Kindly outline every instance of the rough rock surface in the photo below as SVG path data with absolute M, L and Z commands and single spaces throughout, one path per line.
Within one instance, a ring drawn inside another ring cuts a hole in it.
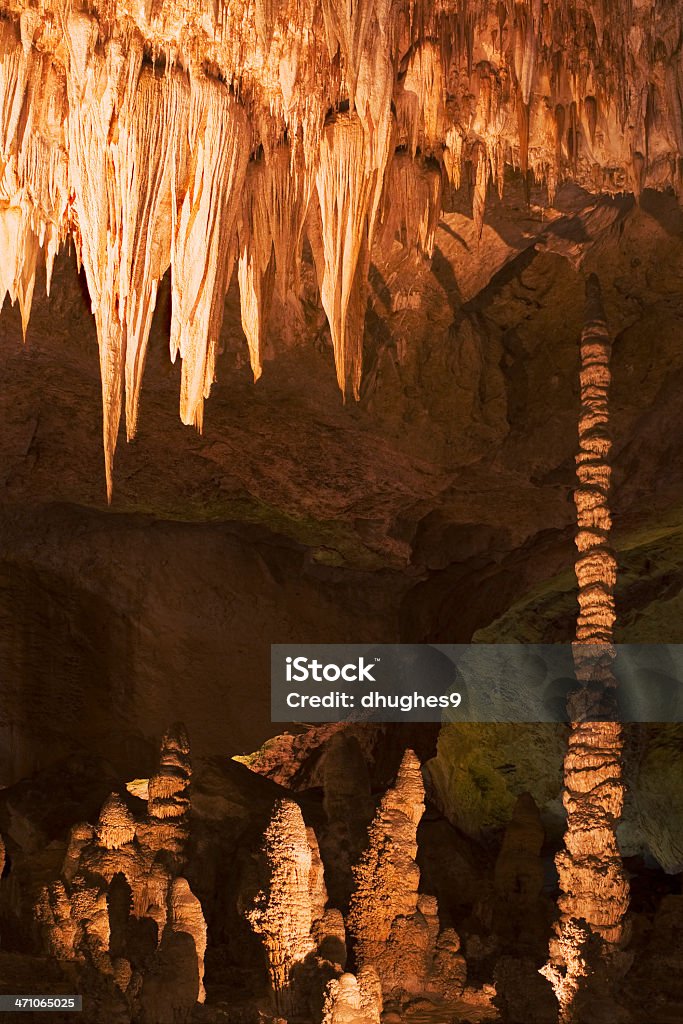
M 314 983 L 310 976 L 315 970 L 316 954 L 326 952 L 333 955 L 337 963 L 345 960 L 343 923 L 339 911 L 326 914 L 327 894 L 323 874 L 323 867 L 314 830 L 306 827 L 299 805 L 290 800 L 277 801 L 263 840 L 261 874 L 264 878 L 264 887 L 254 896 L 253 905 L 246 909 L 246 917 L 255 933 L 261 937 L 267 961 L 275 1011 L 285 1015 L 306 1012 Z M 336 973 L 330 961 L 324 969 L 328 976 Z M 318 987 L 324 988 L 325 972 Z
M 439 937 L 440 928 L 437 899 L 418 891 L 420 872 L 416 862 L 418 827 L 424 811 L 424 788 L 420 763 L 409 749 L 404 755 L 395 783 L 385 794 L 370 826 L 368 846 L 354 869 L 354 886 L 346 923 L 357 963 L 362 967 L 371 966 L 377 973 L 385 996 L 417 995 L 431 991 L 460 995 L 465 981 L 464 960 L 459 954 L 459 942 L 452 930 Z
M 599 973 L 603 989 L 609 989 L 606 980 L 619 962 L 623 971 L 629 962 L 618 955 L 624 939 L 625 917 L 629 902 L 629 886 L 617 840 L 617 826 L 623 807 L 623 730 L 617 714 L 616 691 L 617 682 L 613 667 L 614 587 L 616 580 L 616 559 L 610 546 L 611 518 L 608 501 L 611 475 L 610 457 L 609 402 L 611 339 L 607 328 L 598 278 L 593 274 L 587 279 L 584 329 L 581 336 L 581 413 L 579 421 L 578 487 L 574 495 L 577 514 L 576 565 L 579 605 L 574 652 L 577 687 L 567 698 L 571 725 L 564 765 L 563 803 L 567 812 L 565 847 L 555 858 L 560 882 L 559 915 L 555 937 L 551 939 L 549 963 L 543 970 L 556 992 L 561 1023 L 584 1019 L 587 1011 L 597 1016 L 588 988 L 595 992 L 594 974 Z
M 378 976 L 372 967 L 368 966 L 360 969 L 358 976 L 347 973 L 329 982 L 326 991 L 323 1018 L 323 1024 L 380 1024 L 383 1002 L 381 986 Z
M 152 786 L 157 795 L 149 798 L 146 816 L 137 819 L 120 796 L 114 792 L 104 803 L 96 826 L 84 824 L 73 826 L 60 877 L 43 888 L 35 908 L 48 952 L 57 960 L 74 962 L 77 975 L 100 1018 L 153 1021 L 162 1019 L 189 1020 L 196 1004 L 206 998 L 203 984 L 206 926 L 200 904 L 179 872 L 184 862 L 189 804 L 185 794 L 190 778 L 188 739 L 182 726 L 175 726 L 163 738 L 159 770 Z M 159 797 L 170 802 L 159 812 Z
M 679 214 L 672 199 L 645 194 L 638 209 L 624 200 L 619 230 L 578 220 L 578 210 L 601 203 L 565 185 L 556 200 L 564 213 L 552 220 L 526 210 L 519 186 L 512 180 L 503 205 L 494 197 L 483 239 L 494 261 L 472 259 L 471 220 L 461 206 L 445 214 L 437 230 L 433 265 L 382 271 L 387 291 L 375 275 L 366 338 L 369 380 L 358 406 L 338 404 L 328 350 L 310 345 L 315 318 L 309 306 L 300 346 L 278 348 L 285 375 L 265 372 L 254 389 L 239 362 L 238 296 L 228 295 L 214 393 L 202 438 L 174 422 L 176 372 L 164 368 L 169 295 L 163 281 L 148 346 L 142 417 L 135 442 L 119 450 L 115 501 L 109 513 L 100 494 L 98 440 L 91 428 L 100 398 L 95 333 L 72 259 L 58 256 L 49 301 L 37 291 L 25 348 L 17 311 L 6 308 L 0 321 L 2 371 L 0 461 L 1 538 L 0 647 L 7 674 L 2 694 L 3 777 L 7 784 L 86 744 L 126 772 L 143 751 L 152 764 L 155 738 L 174 715 L 188 722 L 197 754 L 250 752 L 276 731 L 267 714 L 268 665 L 258 637 L 324 641 L 333 622 L 338 640 L 469 640 L 473 632 L 496 622 L 491 636 L 521 639 L 543 621 L 542 637 L 565 641 L 572 635 L 575 598 L 570 574 L 571 460 L 575 442 L 577 302 L 583 281 L 565 259 L 538 246 L 560 229 L 578 240 L 587 270 L 600 263 L 605 304 L 618 341 L 613 352 L 614 540 L 622 567 L 616 596 L 623 614 L 617 638 L 633 637 L 679 639 L 680 611 L 673 570 L 681 546 L 675 518 L 683 493 L 676 457 L 679 287 L 682 264 Z M 498 618 L 512 605 L 521 605 L 541 586 L 524 622 L 518 608 L 508 626 Z M 394 297 L 412 290 L 420 306 L 390 312 Z M 642 431 L 652 459 L 644 460 L 628 439 Z M 549 361 L 556 369 L 546 387 Z

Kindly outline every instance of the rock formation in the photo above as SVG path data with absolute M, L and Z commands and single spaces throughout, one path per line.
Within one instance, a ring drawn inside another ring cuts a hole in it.
M 383 1003 L 381 987 L 378 976 L 372 967 L 365 967 L 360 970 L 357 976 L 347 973 L 329 982 L 325 994 L 322 1024 L 380 1024 Z
M 617 717 L 616 682 L 612 667 L 616 560 L 609 544 L 611 521 L 608 500 L 611 473 L 608 394 L 609 390 L 611 341 L 605 320 L 598 279 L 593 274 L 587 279 L 585 321 L 581 342 L 581 412 L 579 422 L 579 453 L 576 460 L 579 486 L 575 492 L 578 525 L 576 574 L 579 587 L 579 611 L 574 649 L 576 676 L 580 687 L 569 696 L 568 709 L 572 724 L 564 766 L 564 803 L 567 813 L 565 848 L 556 857 L 561 893 L 556 937 L 551 940 L 549 964 L 543 969 L 555 989 L 562 1023 L 583 1019 L 580 994 L 593 973 L 613 966 L 624 935 L 624 918 L 629 902 L 628 885 L 617 843 L 616 828 L 623 804 L 622 762 L 623 732 Z
M 306 828 L 300 808 L 294 801 L 284 799 L 277 802 L 264 836 L 260 874 L 264 884 L 246 911 L 246 917 L 255 933 L 261 937 L 267 961 L 274 1006 L 278 1013 L 286 1015 L 307 1010 L 309 1002 L 315 996 L 316 980 L 321 991 L 327 978 L 339 973 L 345 957 L 343 920 L 339 911 L 326 910 L 327 897 L 322 864 L 314 831 Z M 320 967 L 320 979 L 316 979 L 319 965 L 327 954 L 340 966 L 335 971 L 332 960 Z
M 547 184 L 550 202 L 560 181 L 569 176 L 591 191 L 634 191 L 683 184 L 683 84 L 680 6 L 669 2 L 623 7 L 558 1 L 492 4 L 477 0 L 463 6 L 446 0 L 344 3 L 290 0 L 251 7 L 180 5 L 174 0 L 142 8 L 96 3 L 88 12 L 49 0 L 38 11 L 19 0 L 3 0 L 0 40 L 0 158 L 3 206 L 0 227 L 4 254 L 0 293 L 18 301 L 26 330 L 39 258 L 46 265 L 48 285 L 56 252 L 70 235 L 85 271 L 99 341 L 107 492 L 111 497 L 113 458 L 124 395 L 127 437 L 135 436 L 148 339 L 160 279 L 172 268 L 171 356 L 183 359 L 180 411 L 183 422 L 202 427 L 204 402 L 213 384 L 225 294 L 237 259 L 242 319 L 255 378 L 262 372 L 264 327 L 275 291 L 295 298 L 304 225 L 313 252 L 341 390 L 359 397 L 367 282 L 374 242 L 393 245 L 395 224 L 405 226 L 404 244 L 431 253 L 442 178 L 470 188 L 477 236 L 481 236 L 490 182 L 502 193 L 509 165 Z
M 163 738 L 159 771 L 150 779 L 147 815 L 138 819 L 116 792 L 104 801 L 96 826 L 78 825 L 72 829 L 61 876 L 43 890 L 36 909 L 49 953 L 58 960 L 74 962 L 85 992 L 103 1014 L 147 1021 L 188 1020 L 196 1003 L 205 1001 L 203 980 L 206 929 L 201 906 L 181 873 L 188 827 L 189 744 L 183 726 L 175 726 Z
M 351 898 L 347 922 L 348 932 L 353 941 L 356 960 L 361 967 L 371 966 L 377 971 L 385 996 L 453 989 L 460 979 L 464 984 L 463 960 L 458 954 L 459 945 L 455 934 L 445 933 L 439 937 L 438 905 L 435 898 L 418 892 L 420 872 L 415 859 L 417 852 L 417 829 L 424 810 L 424 786 L 419 762 L 412 751 L 406 750 L 395 783 L 384 796 L 369 830 L 368 846 L 354 870 L 355 888 Z M 438 965 L 435 973 L 434 961 L 438 937 L 440 939 Z

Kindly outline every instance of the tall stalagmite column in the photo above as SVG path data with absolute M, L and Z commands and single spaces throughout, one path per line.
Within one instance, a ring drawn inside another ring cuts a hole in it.
M 576 565 L 579 604 L 574 659 L 578 687 L 568 701 L 571 730 L 564 765 L 564 805 L 568 813 L 564 849 L 556 857 L 561 893 L 559 901 L 560 919 L 550 946 L 550 958 L 542 973 L 552 982 L 559 1003 L 561 1024 L 582 1020 L 593 1012 L 584 1004 L 593 989 L 591 978 L 604 990 L 622 940 L 629 898 L 627 881 L 616 841 L 616 828 L 623 806 L 622 756 L 623 736 L 617 715 L 616 680 L 613 670 L 614 591 L 616 580 L 616 560 L 609 544 L 611 518 L 608 503 L 610 476 L 609 394 L 611 341 L 605 320 L 598 278 L 592 274 L 587 281 L 584 326 L 581 339 L 579 450 L 576 460 L 578 484 L 575 494 L 578 555 Z

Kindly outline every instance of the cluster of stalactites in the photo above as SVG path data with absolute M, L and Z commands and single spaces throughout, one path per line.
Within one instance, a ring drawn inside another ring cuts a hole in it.
M 237 261 L 243 325 L 255 378 L 261 374 L 270 303 L 297 295 L 303 235 L 309 235 L 342 393 L 359 394 L 369 264 L 400 236 L 409 248 L 430 255 L 439 209 L 441 176 L 471 191 L 473 216 L 480 236 L 491 185 L 502 195 L 508 165 L 547 184 L 549 197 L 566 176 L 595 191 L 681 185 L 683 142 L 683 69 L 680 4 L 628 5 L 550 2 L 454 3 L 443 0 L 366 0 L 350 5 L 334 0 L 257 0 L 250 18 L 221 2 L 213 8 L 167 0 L 155 5 L 95 4 L 91 15 L 45 2 L 40 13 L 16 0 L 2 0 L 6 18 L 0 22 L 0 296 L 18 300 L 26 329 L 39 255 L 45 258 L 48 282 L 58 248 L 70 231 L 86 274 L 99 341 L 107 489 L 111 496 L 114 451 L 124 402 L 128 438 L 136 432 L 142 376 L 159 281 L 172 268 L 171 356 L 182 356 L 181 419 L 202 429 L 204 403 L 214 379 L 225 295 Z

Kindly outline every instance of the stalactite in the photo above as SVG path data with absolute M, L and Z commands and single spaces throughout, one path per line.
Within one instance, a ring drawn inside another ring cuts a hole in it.
M 192 75 L 191 82 L 188 147 L 192 155 L 189 174 L 179 206 L 172 247 L 172 319 L 170 345 L 172 360 L 179 353 L 183 362 L 181 386 L 180 413 L 182 421 L 202 429 L 204 400 L 208 397 L 213 381 L 224 302 L 236 253 L 235 231 L 251 142 L 249 127 L 244 110 L 225 85 L 215 80 Z
M 227 4 L 189 14 L 176 0 L 127 12 L 124 23 L 110 3 L 81 12 L 51 0 L 23 10 L 0 0 L 0 243 L 0 297 L 18 301 L 25 333 L 36 276 L 44 259 L 48 288 L 55 255 L 70 231 L 86 276 L 97 329 L 102 383 L 103 437 L 108 497 L 124 393 L 127 435 L 135 434 L 148 335 L 159 281 L 170 261 L 172 271 L 171 356 L 182 355 L 181 418 L 202 429 L 204 403 L 214 378 L 224 300 L 237 255 L 244 325 L 255 375 L 260 372 L 272 274 L 279 302 L 296 295 L 302 226 L 312 197 L 311 225 L 322 301 L 329 322 L 341 390 L 359 394 L 368 269 L 376 233 L 391 217 L 392 161 L 397 146 L 442 164 L 454 188 L 460 186 L 462 161 L 480 147 L 473 202 L 477 231 L 481 229 L 487 180 L 493 174 L 501 197 L 507 164 L 546 183 L 551 203 L 559 182 L 568 176 L 592 191 L 683 187 L 683 80 L 681 10 L 630 4 L 623 8 L 536 0 L 498 4 L 477 0 L 452 10 L 428 1 L 408 10 L 387 0 L 372 2 L 261 0 L 243 10 Z M 431 229 L 420 216 L 420 247 L 429 253 Z M 258 151 L 250 187 L 245 190 L 247 159 Z M 401 210 L 407 233 L 416 236 Z M 418 174 L 419 207 L 424 189 Z
M 490 170 L 488 158 L 483 146 L 479 145 L 476 154 L 476 166 L 473 196 L 473 217 L 477 239 L 482 239 L 483 227 Z
M 521 98 L 517 99 L 517 113 L 519 144 L 519 164 L 522 175 L 526 178 L 529 167 L 529 122 L 530 114 L 528 105 L 523 102 Z
M 439 151 L 445 132 L 445 97 L 446 91 L 440 47 L 433 41 L 429 40 L 414 48 L 410 55 L 405 74 L 395 94 L 395 101 L 400 140 L 405 142 L 413 157 L 419 148 L 424 155 L 431 155 Z
M 433 253 L 435 237 L 441 210 L 441 174 L 437 168 L 423 166 L 406 153 L 400 153 L 393 158 L 387 178 L 382 215 L 382 230 L 380 240 L 383 249 L 390 251 L 393 240 L 398 236 L 408 253 L 416 253 L 431 258 Z
M 564 765 L 564 803 L 567 813 L 565 848 L 556 858 L 560 884 L 560 918 L 550 948 L 549 964 L 542 971 L 553 985 L 559 1003 L 561 1024 L 579 1019 L 582 994 L 596 970 L 608 975 L 618 962 L 617 954 L 624 935 L 624 919 L 629 903 L 629 889 L 617 843 L 616 828 L 623 806 L 622 756 L 623 734 L 617 718 L 616 681 L 613 670 L 614 589 L 616 581 L 616 560 L 609 544 L 611 517 L 608 502 L 610 475 L 609 394 L 611 341 L 605 320 L 598 279 L 593 274 L 587 280 L 585 321 L 581 341 L 581 412 L 579 422 L 579 451 L 576 461 L 579 486 L 575 492 L 578 531 L 576 573 L 579 590 L 579 612 L 574 649 L 575 670 L 579 688 L 569 697 L 568 708 L 572 723 Z
M 345 83 L 352 105 L 355 101 L 355 95 L 360 69 L 362 57 L 365 50 L 367 37 L 372 21 L 374 3 L 370 0 L 361 0 L 356 4 L 349 4 L 341 0 L 323 0 L 322 5 L 329 50 L 332 55 L 339 47 L 343 60 Z
M 102 387 L 104 449 L 107 492 L 110 501 L 113 487 L 113 460 L 120 420 L 125 370 L 125 335 L 118 302 L 121 263 L 123 183 L 115 174 L 110 149 L 119 121 L 128 117 L 141 67 L 142 47 L 131 44 L 127 51 L 110 41 L 104 54 L 94 48 L 98 31 L 97 22 L 86 15 L 72 13 L 68 19 L 66 36 L 69 58 L 67 81 L 69 104 L 68 132 L 69 138 L 69 172 L 78 226 L 77 241 L 88 284 L 97 329 Z
M 584 100 L 584 110 L 591 144 L 594 143 L 597 124 L 597 119 L 598 113 L 597 102 L 594 96 L 586 96 Z
M 572 101 L 569 107 L 569 115 L 567 137 L 567 146 L 569 163 L 574 173 L 576 173 L 578 163 L 579 151 L 579 134 L 577 105 L 575 101 Z
M 0 239 L 3 256 L 0 272 L 0 307 L 6 295 L 19 303 L 24 339 L 28 325 L 39 255 L 42 248 L 46 269 L 46 284 L 48 293 L 55 256 L 66 234 L 66 213 L 68 200 L 67 161 L 63 140 L 63 125 L 66 109 L 66 91 L 64 74 L 46 54 L 39 54 L 31 45 L 31 19 L 25 11 L 19 34 L 11 23 L 3 22 L 0 32 Z
M 530 100 L 535 71 L 537 37 L 533 18 L 530 11 L 524 4 L 516 3 L 515 8 L 514 43 L 514 69 L 516 78 L 519 85 L 522 104 L 528 108 Z
M 324 130 L 321 146 L 319 167 L 316 180 L 322 224 L 322 263 L 321 300 L 329 322 L 334 351 L 338 385 L 344 395 L 349 387 L 354 396 L 358 398 L 362 369 L 362 340 L 367 292 L 366 285 L 369 262 L 368 214 L 375 177 L 366 166 L 366 140 L 361 120 L 355 114 L 339 114 Z
M 266 204 L 268 200 L 267 191 L 268 169 L 263 160 L 249 165 L 244 192 L 239 232 L 238 279 L 239 283 L 242 325 L 248 344 L 254 380 L 258 380 L 262 372 L 261 358 L 264 329 L 270 307 L 273 289 L 274 267 L 273 245 L 269 227 Z
M 289 146 L 277 146 L 269 157 L 251 163 L 248 169 L 238 230 L 239 248 L 238 269 L 242 322 L 249 348 L 251 365 L 255 381 L 261 376 L 263 337 L 274 291 L 282 305 L 297 297 L 303 228 L 310 199 L 312 177 L 305 166 L 301 166 L 300 150 L 291 153 Z
M 267 193 L 267 211 L 269 228 L 272 239 L 275 264 L 275 290 L 281 302 L 285 302 L 289 296 L 297 294 L 299 286 L 299 272 L 304 226 L 314 184 L 313 175 L 303 159 L 301 146 L 294 149 L 280 145 L 271 156 L 268 162 Z
M 120 117 L 118 128 L 120 141 L 113 153 L 121 199 L 121 214 L 119 315 L 125 334 L 126 429 L 129 440 L 136 434 L 140 391 L 149 335 L 159 282 L 170 265 L 175 175 L 183 176 L 185 159 L 182 131 L 187 127 L 188 91 L 184 77 L 178 71 L 160 75 L 145 67 L 140 76 L 131 106 L 125 110 L 129 123 Z
M 453 188 L 459 189 L 461 184 L 462 168 L 463 138 L 462 134 L 453 127 L 450 127 L 446 134 L 446 144 L 443 155 L 444 165 L 450 182 Z

